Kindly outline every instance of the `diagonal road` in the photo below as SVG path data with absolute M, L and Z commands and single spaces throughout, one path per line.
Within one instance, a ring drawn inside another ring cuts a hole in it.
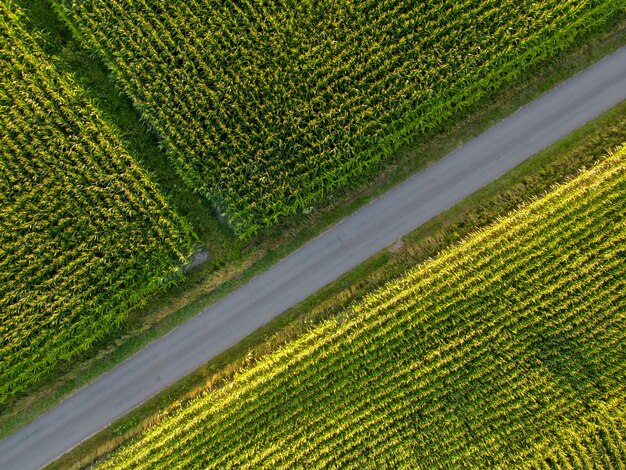
M 534 101 L 429 167 L 360 209 L 195 317 L 154 342 L 0 443 L 0 469 L 33 469 L 45 465 L 161 390 L 197 368 L 269 321 L 274 317 L 304 299 L 401 237 L 603 112 L 626 99 L 626 48 L 622 48 Z

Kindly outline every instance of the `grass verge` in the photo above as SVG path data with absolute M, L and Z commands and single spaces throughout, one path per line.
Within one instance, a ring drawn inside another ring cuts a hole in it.
M 609 32 L 597 34 L 513 86 L 484 99 L 466 116 L 460 116 L 457 123 L 444 131 L 427 136 L 423 142 L 403 152 L 385 167 L 374 181 L 336 194 L 309 213 L 291 217 L 283 223 L 246 242 L 239 241 L 215 219 L 214 213 L 200 197 L 186 189 L 164 157 L 156 137 L 144 127 L 130 103 L 108 79 L 106 68 L 80 47 L 49 7 L 48 0 L 19 0 L 28 12 L 34 30 L 45 31 L 47 50 L 58 57 L 57 66 L 69 69 L 109 119 L 119 127 L 128 147 L 161 186 L 170 202 L 180 214 L 188 218 L 212 255 L 211 261 L 193 271 L 176 286 L 151 300 L 146 307 L 136 311 L 115 334 L 100 343 L 82 362 L 60 366 L 56 374 L 26 396 L 18 397 L 0 410 L 0 439 L 57 403 L 72 390 L 84 385 L 125 359 L 156 338 L 163 335 L 236 287 L 323 231 L 331 225 L 415 172 L 425 167 L 554 85 L 626 43 L 626 20 L 624 15 L 612 24 Z M 158 410 L 163 409 L 218 370 L 238 361 L 254 348 L 275 343 L 273 333 L 299 329 L 293 321 L 301 315 L 296 310 L 283 315 L 210 363 L 201 374 L 202 381 L 191 378 L 147 403 L 146 413 L 140 408 L 118 427 L 117 434 L 121 434 Z M 353 271 L 356 276 L 385 261 L 385 253 Z M 339 285 L 351 278 L 351 274 L 332 285 Z M 331 295 L 330 285 L 321 295 Z M 316 321 L 313 314 L 308 321 Z
M 49 468 L 74 468 L 88 465 L 138 434 L 187 401 L 207 389 L 220 387 L 232 379 L 236 372 L 255 363 L 258 359 L 300 336 L 314 325 L 328 318 L 341 316 L 353 302 L 414 266 L 434 256 L 442 249 L 461 240 L 473 231 L 488 224 L 532 198 L 548 191 L 555 184 L 565 181 L 583 167 L 589 166 L 603 157 L 608 150 L 626 141 L 626 102 L 613 109 L 524 163 L 494 182 L 486 186 L 455 206 L 426 223 L 388 249 L 376 255 L 360 266 L 290 310 L 181 381 L 150 400 L 53 463 Z

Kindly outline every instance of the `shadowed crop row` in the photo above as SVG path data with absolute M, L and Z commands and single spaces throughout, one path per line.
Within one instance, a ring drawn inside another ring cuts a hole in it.
M 0 13 L 0 188 L 0 402 L 38 382 L 58 364 L 86 351 L 124 319 L 127 313 L 172 279 L 193 249 L 194 237 L 187 223 L 170 209 L 156 188 L 125 150 L 113 127 L 105 121 L 71 77 L 56 70 L 53 59 L 45 55 L 23 26 L 21 12 L 7 0 L 0 0 Z

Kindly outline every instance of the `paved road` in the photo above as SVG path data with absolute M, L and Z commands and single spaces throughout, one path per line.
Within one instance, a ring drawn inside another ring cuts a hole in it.
M 43 466 L 161 390 L 197 368 L 269 321 L 275 316 L 296 304 L 436 215 L 626 98 L 626 48 L 622 48 L 530 104 L 348 217 L 224 298 L 74 394 L 54 408 L 0 443 L 0 469 L 33 469 Z

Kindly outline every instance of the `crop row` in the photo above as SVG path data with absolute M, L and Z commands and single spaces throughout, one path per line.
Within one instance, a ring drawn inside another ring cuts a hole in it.
M 355 1 L 307 0 L 292 2 L 246 0 L 236 3 L 213 0 L 181 0 L 165 2 L 142 0 L 53 0 L 77 35 L 103 57 L 116 79 L 163 140 L 185 182 L 208 197 L 241 236 L 248 236 L 288 215 L 307 207 L 331 192 L 367 176 L 402 147 L 462 114 L 489 92 L 503 87 L 536 65 L 556 56 L 588 31 L 595 30 L 621 10 L 621 0 L 570 0 L 528 1 L 476 0 L 425 2 L 363 0 Z
M 545 460 L 536 466 L 537 468 L 592 469 L 597 468 L 616 469 L 623 468 L 626 461 L 626 420 L 624 407 L 622 405 L 618 411 L 614 411 L 608 416 L 606 412 L 598 416 L 594 415 L 585 420 L 584 427 L 579 434 L 566 435 L 561 445 L 555 447 L 554 451 L 546 456 Z
M 223 389 L 208 393 L 173 413 L 103 465 L 114 468 L 176 468 L 225 467 L 268 468 L 373 466 L 424 468 L 512 466 L 544 462 L 566 443 L 588 433 L 587 419 L 602 422 L 624 411 L 626 374 L 626 251 L 626 146 L 602 163 L 432 260 L 416 268 L 354 306 L 347 322 L 329 321 L 243 373 Z
M 0 402 L 38 382 L 59 363 L 85 351 L 122 321 L 130 310 L 172 279 L 193 249 L 194 237 L 187 223 L 170 209 L 154 185 L 125 150 L 114 128 L 104 120 L 70 76 L 60 73 L 38 45 L 44 39 L 31 36 L 24 27 L 22 14 L 10 0 L 0 0 L 0 13 L 0 165 Z

